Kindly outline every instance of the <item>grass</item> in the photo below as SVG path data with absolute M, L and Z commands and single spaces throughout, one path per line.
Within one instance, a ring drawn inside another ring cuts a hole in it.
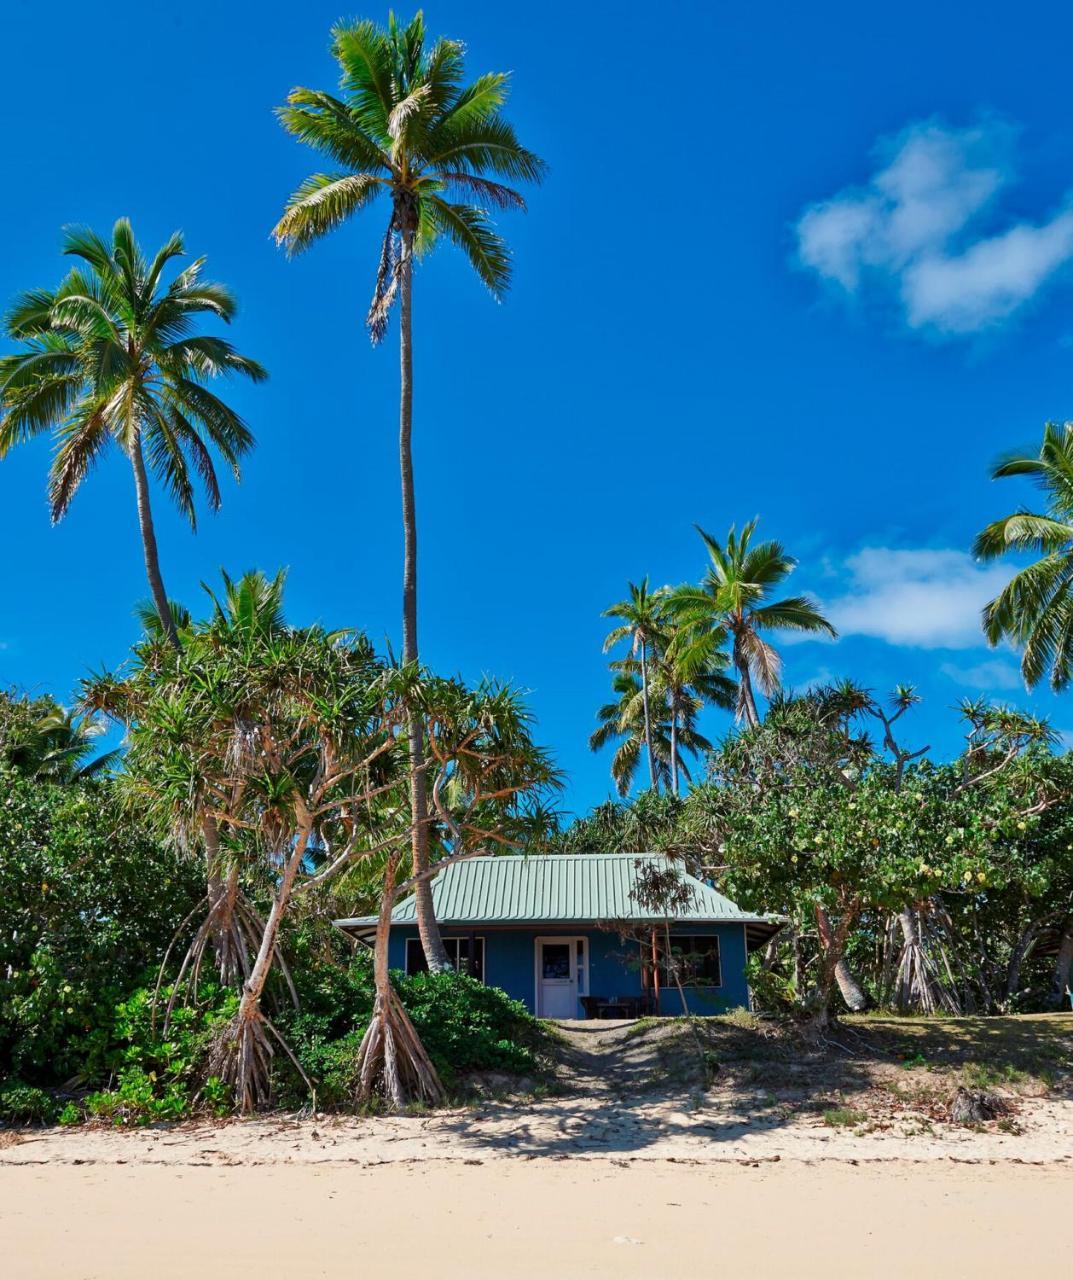
M 853 1127 L 863 1123 L 869 1118 L 865 1112 L 847 1107 L 829 1108 L 823 1112 L 823 1119 L 825 1124 L 831 1127 Z

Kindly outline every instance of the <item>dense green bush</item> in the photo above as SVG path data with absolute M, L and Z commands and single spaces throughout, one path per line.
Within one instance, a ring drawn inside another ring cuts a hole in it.
M 162 1017 L 169 992 L 163 990 L 154 1020 L 152 989 L 140 988 L 116 1008 L 113 1023 L 115 1040 L 111 1055 L 116 1067 L 105 1088 L 88 1094 L 79 1105 L 86 1116 L 111 1120 L 119 1124 L 140 1124 L 158 1120 L 178 1120 L 188 1116 L 200 1105 L 214 1111 L 230 1110 L 230 1095 L 213 1077 L 204 1078 L 203 1066 L 209 1044 L 216 1030 L 233 1016 L 238 1004 L 237 993 L 203 982 L 198 1005 L 179 1005 L 173 1010 L 165 1036 Z M 61 1119 L 68 1124 L 78 1118 L 77 1110 L 68 1110 Z
M 518 1074 L 533 1074 L 538 1066 L 532 1047 L 536 1040 L 537 1024 L 524 1006 L 494 986 L 487 986 L 465 974 L 447 973 L 420 973 L 397 981 L 401 999 L 438 1070 L 448 1084 L 466 1071 L 494 1070 Z
M 451 973 L 406 975 L 392 974 L 401 999 L 445 1083 L 452 1087 L 465 1072 L 487 1070 L 526 1075 L 540 1073 L 534 1048 L 539 1034 L 537 1024 L 521 1003 L 465 975 Z M 372 1011 L 374 995 L 371 954 L 363 949 L 350 956 L 342 945 L 334 955 L 321 954 L 315 963 L 307 952 L 295 973 L 303 1006 L 299 1013 L 281 1009 L 277 1020 L 306 1073 L 316 1082 L 318 1105 L 328 1108 L 351 1106 L 355 1088 L 354 1066 L 359 1045 Z M 284 1078 L 281 1099 L 296 1105 L 303 1101 L 301 1081 Z
M 203 891 L 198 867 L 150 837 L 132 816 L 121 811 L 109 783 L 56 784 L 27 779 L 0 765 L 0 1079 L 9 1076 L 50 1087 L 78 1077 L 91 1082 L 114 1067 L 116 1009 L 158 966 L 178 923 L 192 910 Z

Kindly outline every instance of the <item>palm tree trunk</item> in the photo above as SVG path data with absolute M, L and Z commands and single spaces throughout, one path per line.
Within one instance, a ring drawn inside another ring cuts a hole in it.
M 670 756 L 671 790 L 674 797 L 679 796 L 678 761 L 678 711 L 676 698 L 672 695 L 670 701 Z
M 215 820 L 207 816 L 202 820 L 206 851 L 209 912 L 214 924 L 214 949 L 221 979 L 227 986 L 235 983 L 239 976 L 237 949 L 241 943 L 234 907 L 235 895 L 224 893 L 218 874 L 218 834 Z M 165 638 L 176 650 L 181 647 L 161 573 L 147 477 L 141 443 L 140 431 L 135 431 L 130 454 L 134 477 L 138 515 L 146 570 L 151 594 Z
M 746 723 L 749 728 L 758 728 L 760 723 L 747 662 L 738 661 L 736 665 L 739 673 L 740 703 Z
M 164 634 L 173 646 L 179 647 L 178 637 L 160 570 L 158 550 L 150 502 L 148 483 L 142 450 L 140 432 L 136 431 L 130 449 L 130 456 L 134 476 L 138 515 L 146 570 L 152 598 L 160 619 Z
M 403 613 L 403 660 L 407 665 L 419 661 L 417 617 L 417 536 L 412 451 L 413 362 L 412 357 L 412 293 L 413 229 L 404 225 L 401 237 L 400 271 L 400 464 L 404 537 Z M 419 711 L 415 707 L 409 713 L 408 734 L 412 828 L 411 843 L 414 875 L 420 875 L 429 869 L 429 844 L 424 727 Z M 449 969 L 450 965 L 435 917 L 430 880 L 420 880 L 414 892 L 419 935 L 430 971 Z
M 651 789 L 656 790 L 656 777 L 652 739 L 647 664 L 647 647 L 646 642 L 642 640 L 641 649 L 642 690 L 645 738 Z

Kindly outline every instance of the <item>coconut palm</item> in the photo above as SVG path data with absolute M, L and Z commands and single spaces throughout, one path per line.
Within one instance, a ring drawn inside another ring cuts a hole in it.
M 682 769 L 680 742 L 682 728 L 693 708 L 709 705 L 731 710 L 736 704 L 737 686 L 725 673 L 730 661 L 724 649 L 726 638 L 725 628 L 677 624 L 668 614 L 662 626 L 662 643 L 657 646 L 655 657 L 659 685 L 665 695 L 669 730 L 669 752 L 668 767 L 671 791 L 676 797 L 679 793 L 679 779 Z
M 638 674 L 639 663 L 631 658 L 615 664 L 612 686 L 617 698 L 603 705 L 597 712 L 599 725 L 589 738 L 590 749 L 595 752 L 612 743 L 619 744 L 612 759 L 611 772 L 618 794 L 624 797 L 631 791 L 643 753 L 647 753 L 650 737 L 652 752 L 652 770 L 657 786 L 671 787 L 672 732 L 670 719 L 661 716 L 646 729 L 641 681 Z M 712 749 L 710 741 L 697 731 L 695 725 L 702 703 L 696 695 L 684 691 L 679 694 L 678 721 L 676 729 L 677 768 L 687 781 L 691 780 L 690 770 L 681 753 L 688 752 L 694 754 Z M 655 702 L 662 708 L 668 704 L 663 687 L 656 680 L 652 687 Z
M 15 445 L 50 431 L 56 447 L 50 472 L 49 499 L 53 522 L 62 519 L 83 479 L 113 441 L 120 448 L 132 467 L 145 564 L 152 598 L 169 640 L 177 642 L 161 572 L 151 506 L 148 472 L 152 471 L 183 515 L 196 527 L 193 472 L 200 480 L 212 511 L 222 502 L 212 450 L 220 455 L 238 478 L 240 457 L 253 445 L 252 436 L 238 415 L 205 386 L 215 376 L 241 375 L 257 382 L 266 376 L 262 367 L 220 337 L 194 333 L 193 318 L 204 313 L 229 322 L 235 313 L 235 300 L 223 285 L 202 280 L 203 258 L 196 259 L 165 285 L 163 279 L 168 264 L 185 253 L 182 235 L 175 233 L 150 260 L 142 254 L 127 218 L 115 222 L 110 245 L 90 229 L 67 229 L 62 252 L 80 261 L 55 291 L 34 290 L 17 298 L 6 319 L 7 334 L 22 345 L 18 352 L 0 360 L 0 458 Z
M 17 706 L 26 714 L 19 718 L 25 721 L 11 742 L 0 742 L 1 753 L 17 772 L 31 778 L 60 783 L 80 782 L 103 774 L 117 762 L 120 754 L 116 749 L 95 755 L 95 741 L 104 730 L 92 715 L 77 713 L 47 699 L 36 704 L 24 698 Z
M 1033 479 L 1045 497 L 1045 513 L 1039 514 L 1022 509 L 987 526 L 976 538 L 972 552 L 987 561 L 1014 552 L 1035 552 L 1039 558 L 1015 574 L 1007 585 L 983 610 L 983 629 L 992 647 L 1006 638 L 1022 648 L 1021 672 L 1027 687 L 1035 687 L 1049 671 L 1049 686 L 1056 691 L 1066 688 L 1073 670 L 1073 423 L 1047 423 L 1038 455 L 1012 455 L 993 468 L 993 478 L 1024 476 Z
M 621 620 L 620 624 L 609 633 L 604 643 L 603 652 L 608 652 L 623 641 L 628 641 L 630 652 L 639 662 L 641 696 L 643 712 L 643 738 L 647 758 L 650 788 L 657 788 L 657 766 L 653 738 L 649 676 L 649 656 L 660 639 L 663 622 L 660 592 L 650 592 L 647 575 L 640 584 L 628 583 L 629 597 L 614 604 L 604 611 L 602 616 Z
M 675 589 L 666 606 L 682 625 L 726 630 L 730 634 L 732 660 L 738 674 L 738 717 L 754 728 L 760 723 L 753 685 L 769 698 L 781 685 L 781 658 L 763 633 L 780 630 L 836 636 L 836 630 L 806 595 L 769 600 L 774 591 L 793 571 L 797 563 L 776 540 L 752 544 L 757 519 L 746 523 L 739 536 L 732 525 L 725 546 L 697 526 L 709 554 L 709 566 L 699 586 L 685 585 Z
M 337 25 L 332 32 L 332 51 L 341 69 L 341 97 L 305 88 L 293 89 L 279 115 L 285 130 L 327 156 L 336 169 L 312 175 L 293 194 L 273 234 L 291 253 L 303 250 L 356 213 L 381 200 L 389 207 L 367 326 L 374 344 L 384 337 L 393 303 L 400 303 L 400 461 L 404 534 L 403 662 L 418 663 L 417 592 L 417 541 L 412 452 L 412 263 L 445 237 L 464 252 L 480 279 L 498 299 L 510 283 L 510 259 L 506 244 L 493 228 L 489 210 L 525 208 L 523 197 L 509 183 L 540 180 L 544 163 L 521 145 L 501 111 L 507 97 L 508 75 L 489 73 L 465 84 L 462 43 L 444 38 L 428 44 L 420 13 L 405 27 L 390 16 L 386 30 L 369 21 Z M 428 870 L 427 796 L 424 784 L 425 754 L 421 721 L 415 710 L 410 723 L 414 857 L 417 872 Z M 421 938 L 431 969 L 450 966 L 435 923 L 428 878 L 419 883 L 416 896 Z

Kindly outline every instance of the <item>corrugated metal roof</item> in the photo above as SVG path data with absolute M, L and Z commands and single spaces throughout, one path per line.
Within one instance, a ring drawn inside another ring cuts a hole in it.
M 446 867 L 431 883 L 436 918 L 442 924 L 649 920 L 663 918 L 641 908 L 631 895 L 638 859 L 662 868 L 678 865 L 661 854 L 528 855 L 481 856 Z M 678 921 L 768 922 L 775 918 L 747 913 L 715 889 L 680 870 L 692 893 L 689 908 L 673 913 Z M 391 920 L 399 925 L 416 921 L 415 900 L 411 896 L 394 907 Z M 340 928 L 366 927 L 375 923 L 375 916 L 335 920 Z

